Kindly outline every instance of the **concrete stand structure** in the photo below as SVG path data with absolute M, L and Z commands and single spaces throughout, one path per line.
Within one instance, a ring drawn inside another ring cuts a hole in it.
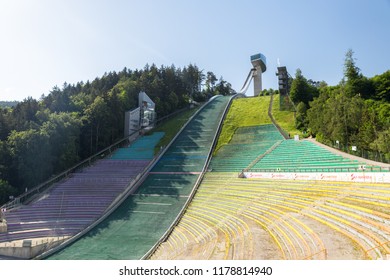
M 1 221 L 0 222 L 0 233 L 7 232 L 7 224 L 5 220 Z
M 7 231 L 7 224 L 6 220 L 4 216 L 4 211 L 5 211 L 4 209 L 0 209 L 0 233 L 8 232 Z
M 124 137 L 130 136 L 137 137 L 134 133 L 140 130 L 140 129 L 149 130 L 153 128 L 155 124 L 156 118 L 155 108 L 155 104 L 149 97 L 145 92 L 139 92 L 139 107 L 131 111 L 125 112 L 125 120 Z

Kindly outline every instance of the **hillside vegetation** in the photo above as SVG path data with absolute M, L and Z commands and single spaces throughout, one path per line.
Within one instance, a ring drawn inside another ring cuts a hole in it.
M 296 127 L 302 131 L 306 131 L 319 141 L 329 145 L 333 145 L 353 154 L 375 160 L 386 162 L 390 162 L 390 70 L 371 78 L 364 76 L 356 64 L 353 51 L 349 50 L 346 54 L 344 65 L 344 76 L 341 82 L 335 86 L 328 86 L 324 81 L 316 82 L 305 78 L 299 68 L 291 84 L 290 96 L 296 107 Z M 351 147 L 355 147 L 353 152 Z
M 280 95 L 278 94 L 274 94 L 273 99 L 272 114 L 274 118 L 278 125 L 292 137 L 295 135 L 299 135 L 301 139 L 304 135 L 304 133 L 298 130 L 295 125 L 295 119 L 294 112 L 290 111 L 280 111 L 279 109 L 279 105 Z
M 154 65 L 147 65 L 141 70 L 132 70 L 125 68 L 119 72 L 108 72 L 92 81 L 80 82 L 73 84 L 64 83 L 62 88 L 55 86 L 48 94 L 39 100 L 28 98 L 10 108 L 9 103 L 1 103 L 0 112 L 0 204 L 6 202 L 10 195 L 16 196 L 46 180 L 94 154 L 124 137 L 124 118 L 125 112 L 138 107 L 138 93 L 143 90 L 155 102 L 157 117 L 162 118 L 180 109 L 187 108 L 192 100 L 201 102 L 216 94 L 226 95 L 231 93 L 231 86 L 220 77 L 219 81 L 212 72 L 203 73 L 197 66 L 191 64 L 183 68 L 177 68 L 173 65 L 168 67 L 164 66 L 158 68 Z M 172 130 L 172 134 L 168 132 L 161 145 L 165 145 L 177 130 Z M 202 89 L 200 84 L 205 84 L 206 88 Z
M 224 145 L 229 143 L 233 136 L 237 128 L 242 127 L 259 125 L 272 123 L 268 115 L 268 110 L 270 102 L 270 96 L 260 96 L 258 97 L 237 99 L 233 100 L 232 104 L 224 121 L 223 125 L 214 153 L 215 153 Z
M 15 107 L 19 102 L 17 101 L 0 101 L 0 108 Z

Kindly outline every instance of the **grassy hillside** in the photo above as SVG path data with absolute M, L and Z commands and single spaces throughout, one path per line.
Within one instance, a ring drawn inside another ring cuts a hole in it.
M 282 129 L 288 133 L 293 137 L 295 135 L 299 135 L 301 139 L 303 136 L 302 132 L 301 132 L 295 128 L 295 121 L 294 112 L 286 111 L 279 111 L 279 100 L 280 96 L 281 95 L 277 94 L 273 96 L 273 103 L 272 114 L 275 120 Z
M 270 102 L 270 96 L 261 96 L 259 97 L 247 98 L 243 98 L 234 100 L 223 124 L 222 130 L 214 153 L 216 153 L 220 147 L 228 143 L 229 143 L 235 132 L 238 127 L 253 126 L 264 124 L 268 124 L 272 123 L 268 115 L 268 110 Z

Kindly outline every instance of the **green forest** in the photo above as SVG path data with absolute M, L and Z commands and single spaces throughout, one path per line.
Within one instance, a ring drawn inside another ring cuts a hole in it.
M 344 77 L 337 86 L 328 86 L 324 81 L 316 82 L 304 77 L 300 69 L 296 71 L 295 78 L 291 81 L 290 96 L 296 107 L 296 127 L 307 134 L 315 136 L 318 141 L 364 157 L 379 161 L 390 162 L 390 70 L 370 78 L 364 76 L 356 64 L 353 50 L 348 50 L 345 57 L 344 66 Z M 357 151 L 350 151 L 353 146 L 357 147 Z
M 147 65 L 141 70 L 130 70 L 126 68 L 119 72 L 106 73 L 102 76 L 91 81 L 70 84 L 66 83 L 60 88 L 56 86 L 46 96 L 42 96 L 39 100 L 28 98 L 18 104 L 3 102 L 0 108 L 0 204 L 7 202 L 10 195 L 16 196 L 46 180 L 52 176 L 61 172 L 124 137 L 124 112 L 138 107 L 138 95 L 139 91 L 145 91 L 156 104 L 157 118 L 161 118 L 189 105 L 191 100 L 202 102 L 211 96 L 217 94 L 227 95 L 232 93 L 231 85 L 221 78 L 217 79 L 214 73 L 210 72 L 204 73 L 195 65 L 191 64 L 183 68 L 177 68 L 173 65 L 168 67 L 164 66 Z

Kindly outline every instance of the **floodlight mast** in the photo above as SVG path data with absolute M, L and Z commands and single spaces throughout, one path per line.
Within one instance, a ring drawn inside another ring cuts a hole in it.
M 253 66 L 253 71 L 254 91 L 254 96 L 258 96 L 261 93 L 262 89 L 262 73 L 266 71 L 266 58 L 263 54 L 259 53 L 258 54 L 252 55 L 251 58 L 251 62 Z

